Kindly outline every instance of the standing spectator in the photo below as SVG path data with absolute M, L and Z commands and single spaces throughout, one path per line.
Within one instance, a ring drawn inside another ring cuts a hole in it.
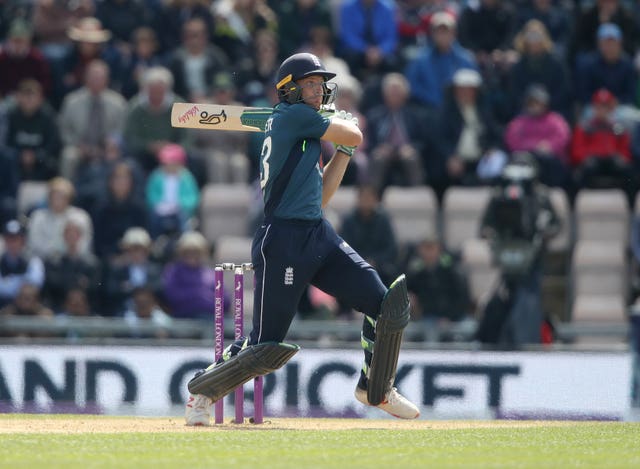
M 622 47 L 622 32 L 617 25 L 610 23 L 604 23 L 598 29 L 598 51 L 586 54 L 579 64 L 575 82 L 581 104 L 586 105 L 595 91 L 601 88 L 605 88 L 615 95 L 619 103 L 630 105 L 635 103 L 637 91 L 637 75 L 631 59 L 624 51 Z
M 567 122 L 561 115 L 549 109 L 549 95 L 544 86 L 533 84 L 526 93 L 522 113 L 516 117 L 508 124 L 505 134 L 505 140 L 507 148 L 510 152 L 530 152 L 535 158 L 539 166 L 539 179 L 542 184 L 569 189 L 570 178 L 568 162 L 568 151 L 571 138 L 571 131 Z
M 364 259 L 380 273 L 383 282 L 388 283 L 395 278 L 397 271 L 397 261 L 398 251 L 395 236 L 389 216 L 381 205 L 379 193 L 373 185 L 361 185 L 358 189 L 358 196 L 356 208 L 342 220 L 341 229 L 341 235 L 347 243 L 357 250 Z
M 199 202 L 199 191 L 195 179 L 190 171 L 185 168 L 186 154 L 183 148 L 176 144 L 168 144 L 159 150 L 158 156 L 161 166 L 151 173 L 147 182 L 146 195 L 150 213 L 150 228 L 151 234 L 154 238 L 163 234 L 170 234 L 181 233 L 185 231 L 194 214 Z
M 405 74 L 410 84 L 412 97 L 420 104 L 429 108 L 439 109 L 443 103 L 445 89 L 449 86 L 456 71 L 465 68 L 476 69 L 475 60 L 472 54 L 457 43 L 456 38 L 456 21 L 453 15 L 447 12 L 438 12 L 431 17 L 431 34 L 432 42 L 413 60 L 408 64 Z
M 39 257 L 28 254 L 26 248 L 26 229 L 18 220 L 11 220 L 3 225 L 2 235 L 5 247 L 0 259 L 0 308 L 14 300 L 23 285 L 29 284 L 39 288 L 44 284 L 45 272 L 43 262 Z
M 484 178 L 492 174 L 480 175 L 478 171 L 481 161 L 498 160 L 505 155 L 501 152 L 502 142 L 502 135 L 490 108 L 484 100 L 481 92 L 482 78 L 477 71 L 470 69 L 461 69 L 456 72 L 453 78 L 452 86 L 438 119 L 439 127 L 437 142 L 439 156 L 443 159 L 447 183 L 467 185 L 473 185 L 484 182 Z
M 397 29 L 393 23 L 395 16 L 395 7 L 392 3 L 385 0 L 346 0 L 341 6 L 339 15 L 340 23 L 338 30 L 340 45 L 339 49 L 340 53 L 350 65 L 352 73 L 361 81 L 373 75 L 377 75 L 394 70 L 397 65 L 396 53 L 398 44 Z
M 110 78 L 108 65 L 100 60 L 94 60 L 87 67 L 84 86 L 66 96 L 61 109 L 59 120 L 62 137 L 64 144 L 60 172 L 63 177 L 73 180 L 79 168 L 103 163 L 105 159 L 108 140 L 114 138 L 118 138 L 122 135 L 127 106 L 125 99 L 118 93 L 108 88 Z
M 554 52 L 560 58 L 565 59 L 568 51 L 569 39 L 571 32 L 571 27 L 569 14 L 567 10 L 552 0 L 532 0 L 523 8 L 518 8 L 516 23 L 516 29 L 521 30 L 530 20 L 536 20 L 542 23 L 547 31 L 554 46 Z
M 213 76 L 217 73 L 225 70 L 228 66 L 228 59 L 222 49 L 208 42 L 209 34 L 206 22 L 200 18 L 194 18 L 184 22 L 181 45 L 171 55 L 168 61 L 169 66 L 174 78 L 175 92 L 192 102 L 199 102 L 208 94 L 210 85 L 213 81 Z
M 540 84 L 545 86 L 550 95 L 549 105 L 552 110 L 560 113 L 567 119 L 572 118 L 572 91 L 568 71 L 563 63 L 555 56 L 553 43 L 544 24 L 537 20 L 530 20 L 523 27 L 514 40 L 515 49 L 519 52 L 520 58 L 513 66 L 508 73 L 509 93 L 509 101 L 512 106 L 511 115 L 517 114 L 524 104 L 525 92 L 531 84 Z
M 425 176 L 422 158 L 423 150 L 423 120 L 419 110 L 409 105 L 408 100 L 410 93 L 409 85 L 404 76 L 398 73 L 391 73 L 384 76 L 382 83 L 382 91 L 384 104 L 375 108 L 368 114 L 370 155 L 370 175 L 373 185 L 381 192 L 387 184 L 393 181 L 390 177 L 398 165 L 402 171 L 400 185 L 416 186 L 425 183 Z
M 470 319 L 471 303 L 470 294 L 466 277 L 452 255 L 443 251 L 441 243 L 435 236 L 424 238 L 418 245 L 415 254 L 409 258 L 407 272 L 407 287 L 412 297 L 413 319 L 423 321 L 428 340 L 448 339 L 447 330 L 452 323 Z
M 102 303 L 105 314 L 110 315 L 122 314 L 126 309 L 131 307 L 131 302 L 135 291 L 140 288 L 147 288 L 157 293 L 161 291 L 161 279 L 162 267 L 150 257 L 151 239 L 147 231 L 140 227 L 132 227 L 126 231 L 120 242 L 121 255 L 107 261 Z
M 621 123 L 616 120 L 615 111 L 617 104 L 617 99 L 612 93 L 605 89 L 600 89 L 592 96 L 593 116 L 584 123 L 580 123 L 575 127 L 571 147 L 571 162 L 576 174 L 576 183 L 578 188 L 617 187 L 625 189 L 632 207 L 634 192 L 634 182 L 630 176 L 632 174 L 630 140 L 630 134 Z
M 134 30 L 132 34 L 132 47 L 131 54 L 125 58 L 123 69 L 123 76 L 122 93 L 125 98 L 129 99 L 139 92 L 141 83 L 145 73 L 150 68 L 156 66 L 160 66 L 164 64 L 164 60 L 159 51 L 159 44 L 157 36 L 154 30 L 150 27 L 142 26 Z
M 183 145 L 187 142 L 187 134 L 186 129 L 171 127 L 171 105 L 179 100 L 173 92 L 173 77 L 170 71 L 163 67 L 151 67 L 144 75 L 141 92 L 129 101 L 129 105 L 124 127 L 124 136 L 125 144 L 132 158 L 149 174 L 157 165 L 157 155 L 160 148 L 171 142 Z
M 75 289 L 80 289 L 86 296 L 95 308 L 96 304 L 100 272 L 98 259 L 89 252 L 82 252 L 80 243 L 83 237 L 83 224 L 82 220 L 77 221 L 70 217 L 65 224 L 63 233 L 65 248 L 63 252 L 49 257 L 45 262 L 45 283 L 43 292 L 49 303 L 55 311 L 59 311 L 64 307 L 69 291 Z
M 120 89 L 122 77 L 122 55 L 117 49 L 109 44 L 112 34 L 109 30 L 104 28 L 99 20 L 93 17 L 87 17 L 81 19 L 69 28 L 68 35 L 73 42 L 71 50 L 64 60 L 63 69 L 65 73 L 62 79 L 62 90 L 63 96 L 80 87 L 85 79 L 89 65 L 95 60 L 101 60 L 107 64 L 111 81 L 111 87 L 115 90 Z
M 332 21 L 331 12 L 327 2 L 319 0 L 285 0 L 276 3 L 279 29 L 279 49 L 282 57 L 287 57 L 310 46 L 314 32 L 320 29 L 327 31 L 332 31 Z M 327 69 L 335 70 L 320 57 Z
M 51 74 L 49 66 L 42 52 L 36 47 L 32 45 L 32 32 L 31 27 L 24 19 L 18 18 L 12 22 L 6 39 L 0 48 L 0 85 L 0 99 L 5 98 L 13 93 L 21 81 L 27 79 L 33 79 L 39 82 L 47 96 L 51 91 Z
M 48 207 L 36 209 L 31 216 L 28 234 L 28 246 L 32 253 L 45 259 L 65 253 L 64 229 L 68 220 L 72 219 L 81 226 L 82 235 L 79 241 L 79 251 L 83 254 L 91 252 L 93 233 L 93 228 L 91 220 L 87 212 L 71 204 L 75 193 L 73 186 L 67 179 L 57 177 L 48 182 Z
M 61 148 L 61 139 L 54 111 L 45 103 L 42 88 L 39 82 L 33 79 L 26 79 L 19 83 L 16 98 L 16 105 L 8 112 L 7 146 L 12 150 L 18 166 L 20 180 L 47 180 L 58 174 L 59 155 Z
M 135 175 L 132 165 L 126 161 L 116 162 L 111 169 L 105 195 L 98 202 L 97 206 L 92 213 L 92 218 L 95 232 L 94 241 L 94 251 L 97 256 L 106 260 L 111 259 L 119 253 L 119 244 L 122 237 L 128 229 L 137 226 L 147 226 L 148 218 L 146 208 L 140 196 L 135 193 L 134 188 Z
M 194 148 L 203 153 L 207 169 L 207 181 L 211 183 L 248 183 L 249 163 L 247 154 L 249 137 L 247 132 L 213 132 L 207 129 L 196 129 L 192 131 Z M 228 73 L 222 72 L 215 76 L 210 100 L 214 103 L 224 105 L 241 105 L 235 100 L 236 90 L 232 77 Z
M 613 23 L 619 27 L 624 50 L 630 55 L 635 53 L 638 39 L 637 26 L 631 13 L 622 3 L 620 0 L 596 0 L 593 5 L 580 12 L 578 17 L 575 21 L 574 32 L 571 45 L 570 58 L 572 67 L 576 64 L 574 60 L 580 61 L 581 55 L 595 51 L 597 44 L 597 34 L 601 25 L 608 23 Z
M 180 318 L 209 318 L 214 308 L 214 291 L 215 287 L 213 270 L 206 265 L 209 255 L 209 248 L 203 235 L 196 231 L 187 231 L 181 235 L 177 243 L 177 257 L 165 267 L 163 274 L 163 289 L 164 295 L 173 317 Z

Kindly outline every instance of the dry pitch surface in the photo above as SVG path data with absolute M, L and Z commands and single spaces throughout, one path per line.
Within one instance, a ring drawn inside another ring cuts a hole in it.
M 414 421 L 354 419 L 328 419 L 270 418 L 260 425 L 247 423 L 240 425 L 232 423 L 227 420 L 225 424 L 206 427 L 186 427 L 182 418 L 162 418 L 100 417 L 92 416 L 84 418 L 80 416 L 66 417 L 34 416 L 29 418 L 4 416 L 0 420 L 0 434 L 15 433 L 140 433 L 167 432 L 188 432 L 246 430 L 371 430 L 379 429 L 394 430 L 440 430 L 506 428 L 528 428 L 575 425 L 575 423 L 555 421 L 430 421 L 420 420 Z

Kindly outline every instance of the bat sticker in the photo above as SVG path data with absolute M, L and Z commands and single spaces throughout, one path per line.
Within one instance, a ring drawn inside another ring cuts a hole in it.
M 227 116 L 223 108 L 220 113 L 216 114 L 210 114 L 206 111 L 201 111 L 199 123 L 207 125 L 217 125 L 227 120 Z

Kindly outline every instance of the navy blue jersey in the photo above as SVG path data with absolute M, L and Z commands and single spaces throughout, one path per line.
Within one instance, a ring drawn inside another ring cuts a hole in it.
M 329 119 L 320 115 L 316 110 L 305 104 L 299 103 L 295 104 L 281 103 L 275 107 L 273 114 L 266 123 L 265 136 L 260 159 L 260 175 L 265 205 L 265 216 L 286 219 L 314 220 L 322 218 L 322 167 L 320 161 L 320 137 L 324 134 L 330 123 Z

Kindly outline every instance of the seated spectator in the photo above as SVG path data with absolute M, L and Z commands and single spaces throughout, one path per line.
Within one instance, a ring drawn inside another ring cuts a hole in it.
M 461 69 L 454 74 L 452 86 L 438 119 L 438 136 L 436 140 L 439 155 L 444 159 L 448 184 L 476 185 L 484 183 L 494 175 L 491 171 L 479 171 L 480 164 L 484 161 L 483 166 L 491 167 L 494 163 L 499 167 L 505 156 L 502 150 L 502 135 L 490 108 L 484 100 L 481 92 L 482 78 L 477 71 L 470 69 Z
M 444 99 L 444 90 L 449 86 L 456 71 L 465 68 L 472 69 L 476 68 L 475 60 L 471 52 L 461 46 L 456 40 L 456 20 L 450 13 L 440 12 L 433 15 L 431 21 L 431 41 L 419 55 L 408 64 L 405 73 L 410 85 L 412 98 L 419 104 L 431 108 L 438 109 L 442 106 Z
M 563 115 L 567 119 L 572 118 L 572 92 L 570 85 L 568 72 L 564 64 L 557 58 L 553 52 L 554 45 L 543 23 L 537 20 L 531 20 L 525 24 L 514 40 L 515 49 L 520 53 L 520 58 L 513 66 L 508 73 L 509 93 L 509 101 L 512 106 L 511 115 L 517 114 L 524 104 L 526 90 L 533 84 L 540 84 L 545 86 L 547 91 L 550 95 L 549 108 Z
M 48 318 L 52 318 L 54 315 L 53 311 L 42 303 L 40 299 L 40 291 L 38 286 L 28 283 L 26 283 L 20 286 L 15 297 L 7 304 L 0 309 L 0 317 L 19 316 L 28 316 Z
M 140 91 L 140 86 L 145 73 L 151 67 L 164 65 L 164 61 L 159 50 L 159 44 L 157 36 L 154 30 L 150 27 L 142 26 L 134 30 L 132 34 L 132 47 L 131 54 L 125 58 L 123 68 L 123 80 L 121 92 L 126 99 L 130 99 Z
M 397 67 L 396 55 L 398 42 L 396 27 L 389 27 L 389 23 L 395 16 L 395 9 L 394 5 L 383 0 L 347 0 L 340 6 L 338 31 L 339 41 L 339 53 L 350 65 L 352 72 L 361 82 L 373 75 L 378 75 L 392 71 Z
M 452 339 L 446 330 L 452 323 L 470 319 L 471 305 L 470 293 L 466 277 L 458 264 L 452 256 L 444 251 L 440 242 L 434 235 L 424 239 L 419 243 L 414 254 L 409 258 L 407 270 L 407 287 L 412 298 L 412 319 L 425 322 L 426 339 L 430 341 L 445 339 Z
M 194 214 L 199 202 L 199 192 L 197 184 L 191 172 L 185 167 L 186 159 L 186 154 L 183 148 L 176 144 L 168 144 L 159 151 L 159 159 L 161 166 L 153 171 L 149 177 L 146 188 L 146 195 L 150 218 L 150 231 L 153 238 L 165 234 L 172 234 L 181 233 L 187 229 L 188 225 Z
M 163 67 L 151 67 L 144 75 L 141 92 L 130 100 L 124 127 L 124 140 L 131 157 L 138 163 L 147 174 L 157 167 L 158 150 L 170 142 L 186 145 L 187 135 L 186 129 L 171 127 L 171 106 L 175 101 L 180 101 L 173 92 L 173 77 L 170 71 Z
M 501 0 L 480 0 L 469 4 L 461 11 L 458 23 L 458 36 L 461 45 L 470 50 L 475 54 L 476 59 L 482 68 L 503 60 L 503 55 L 508 49 L 512 38 L 515 21 L 514 11 L 511 2 L 505 2 Z
M 214 309 L 214 293 L 215 287 L 213 270 L 207 266 L 209 255 L 209 247 L 203 235 L 195 231 L 187 231 L 181 235 L 176 246 L 176 258 L 165 267 L 163 274 L 163 294 L 172 316 L 176 318 L 182 318 L 203 319 L 211 317 L 211 313 Z
M 554 47 L 553 51 L 556 56 L 564 59 L 567 55 L 569 42 L 569 35 L 571 32 L 571 27 L 569 13 L 564 7 L 551 0 L 533 0 L 522 8 L 518 8 L 516 23 L 516 30 L 521 30 L 530 20 L 536 20 L 543 24 L 550 37 L 550 39 Z
M 617 103 L 616 97 L 606 89 L 600 89 L 592 96 L 593 115 L 588 121 L 578 124 L 574 129 L 571 147 L 571 162 L 575 173 L 577 188 L 591 188 L 616 187 L 625 189 L 631 203 L 633 203 L 634 181 L 629 176 L 632 170 L 631 161 L 630 134 L 615 118 L 615 110 Z
M 637 28 L 633 15 L 623 4 L 621 0 L 596 0 L 592 5 L 582 11 L 578 10 L 578 16 L 575 20 L 571 45 L 570 55 L 571 65 L 575 65 L 574 60 L 579 59 L 581 54 L 593 52 L 596 47 L 598 30 L 600 26 L 606 23 L 613 23 L 620 29 L 624 48 L 630 55 L 634 53 L 637 46 L 638 37 Z
M 121 255 L 107 262 L 102 304 L 106 315 L 121 315 L 131 304 L 133 293 L 137 288 L 148 288 L 155 292 L 159 292 L 161 285 L 161 275 L 162 267 L 150 257 L 151 239 L 145 229 L 138 227 L 132 227 L 126 231 L 120 242 Z
M 46 207 L 35 210 L 31 216 L 28 233 L 28 246 L 32 253 L 45 259 L 65 253 L 64 231 L 67 221 L 72 219 L 81 226 L 82 236 L 79 242 L 79 251 L 83 254 L 91 252 L 93 236 L 93 227 L 90 217 L 86 211 L 72 205 L 74 194 L 74 189 L 71 183 L 63 178 L 58 177 L 51 180 L 48 184 L 48 203 Z
M 42 181 L 50 179 L 58 174 L 59 155 L 61 148 L 61 139 L 54 111 L 45 103 L 41 85 L 36 80 L 26 79 L 19 84 L 16 96 L 16 105 L 11 108 L 8 113 L 7 145 L 14 155 L 18 166 L 20 180 L 35 180 Z
M 6 39 L 0 48 L 0 86 L 0 99 L 5 98 L 15 92 L 19 83 L 26 79 L 33 79 L 40 83 L 46 96 L 51 92 L 51 74 L 49 66 L 45 58 L 39 49 L 32 45 L 32 33 L 31 26 L 22 19 L 17 17 L 11 24 Z
M 96 164 L 101 164 L 105 161 L 107 148 L 110 139 L 117 138 L 122 135 L 127 105 L 125 99 L 118 93 L 108 88 L 110 76 L 108 64 L 100 60 L 93 60 L 87 67 L 83 87 L 67 95 L 62 105 L 59 121 L 64 146 L 60 170 L 61 175 L 73 181 L 80 167 L 90 167 Z
M 326 69 L 336 73 L 336 78 L 343 78 L 348 76 L 353 78 L 351 72 L 349 64 L 343 59 L 335 55 L 335 48 L 333 34 L 331 28 L 316 28 L 311 31 L 308 46 L 300 50 L 307 51 L 317 56 Z M 337 94 L 339 98 L 340 93 Z
M 0 257 L 0 308 L 14 300 L 23 285 L 29 284 L 39 289 L 44 284 L 45 272 L 43 262 L 39 257 L 29 254 L 26 248 L 26 229 L 18 220 L 9 220 L 3 227 L 2 236 L 4 243 L 4 251 Z
M 129 228 L 136 226 L 147 226 L 148 215 L 141 197 L 134 192 L 134 170 L 130 163 L 122 161 L 115 164 L 111 169 L 108 181 L 107 192 L 92 212 L 92 218 L 95 232 L 94 241 L 94 251 L 97 256 L 105 259 L 109 259 L 119 254 L 119 243 L 122 237 Z
M 408 100 L 410 95 L 409 83 L 404 76 L 398 73 L 391 73 L 384 76 L 382 83 L 383 105 L 375 108 L 368 113 L 367 120 L 369 124 L 368 132 L 368 138 L 370 162 L 370 178 L 372 183 L 380 192 L 389 184 L 414 186 L 424 184 L 425 178 L 422 156 L 424 139 L 423 120 L 419 109 L 411 106 Z M 398 168 L 402 171 L 398 182 L 391 177 Z
M 420 47 L 424 47 L 427 43 L 430 29 L 430 22 L 433 15 L 441 11 L 445 11 L 457 18 L 460 8 L 460 2 L 457 1 L 441 0 L 424 1 L 420 0 L 401 0 L 396 2 L 397 8 L 397 17 L 396 21 L 398 26 L 399 46 L 401 50 L 401 54 L 406 58 L 412 58 Z
M 155 294 L 150 288 L 140 287 L 133 291 L 131 305 L 124 313 L 124 319 L 132 330 L 130 336 L 137 337 L 147 337 L 148 334 L 139 333 L 138 329 L 142 321 L 148 321 L 157 328 L 155 332 L 152 336 L 156 338 L 165 338 L 169 337 L 173 320 L 166 312 L 162 310 L 158 304 Z
M 597 37 L 598 50 L 584 56 L 578 65 L 575 77 L 575 83 L 581 104 L 586 105 L 598 89 L 605 88 L 615 96 L 620 104 L 632 104 L 636 102 L 637 86 L 637 75 L 631 59 L 624 51 L 622 45 L 622 32 L 617 25 L 610 23 L 604 23 L 598 29 Z
M 287 57 L 303 49 L 307 49 L 313 41 L 314 32 L 320 29 L 331 31 L 333 25 L 330 7 L 325 1 L 313 0 L 288 0 L 273 3 L 278 19 L 278 31 L 279 47 L 282 57 Z M 328 70 L 336 71 L 325 62 L 322 57 L 318 56 Z
M 204 21 L 210 33 L 213 32 L 214 22 L 211 10 L 212 2 L 209 0 L 165 0 L 155 7 L 156 11 L 153 20 L 153 26 L 160 41 L 160 50 L 163 55 L 171 53 L 180 42 L 182 36 L 184 23 L 190 19 L 199 18 Z
M 214 17 L 214 42 L 228 54 L 231 64 L 239 65 L 246 57 L 250 57 L 257 42 L 257 33 L 265 29 L 276 33 L 278 29 L 278 18 L 268 3 L 274 3 L 263 0 L 239 1 L 235 0 L 219 0 L 212 5 L 212 10 Z
M 361 185 L 358 190 L 358 196 L 356 208 L 342 220 L 340 234 L 362 257 L 380 273 L 383 282 L 388 283 L 394 280 L 397 270 L 398 250 L 390 218 L 381 204 L 379 193 L 373 185 Z
M 83 226 L 82 221 L 76 222 L 71 216 L 66 222 L 63 233 L 65 246 L 64 252 L 50 257 L 45 261 L 45 283 L 43 292 L 49 303 L 55 311 L 59 311 L 63 308 L 68 292 L 72 289 L 80 289 L 95 307 L 97 303 L 97 293 L 100 277 L 100 267 L 98 259 L 92 253 L 80 251 L 80 243 L 83 237 Z
M 209 87 L 212 82 L 215 73 L 225 70 L 228 66 L 228 59 L 223 50 L 208 42 L 209 34 L 206 22 L 200 18 L 193 18 L 184 22 L 181 45 L 171 55 L 168 61 L 168 67 L 171 71 L 175 80 L 174 84 L 176 93 L 186 98 L 191 102 L 200 102 L 209 92 Z
M 112 37 L 112 33 L 103 27 L 100 21 L 94 17 L 86 17 L 79 20 L 70 27 L 67 33 L 72 42 L 72 47 L 68 55 L 64 58 L 63 65 L 64 74 L 62 78 L 62 97 L 80 87 L 84 82 L 89 65 L 96 60 L 102 60 L 107 66 L 111 82 L 110 86 L 115 90 L 120 89 L 122 78 L 122 54 L 115 47 L 111 46 L 109 42 Z
M 539 181 L 544 185 L 569 189 L 570 178 L 568 160 L 568 151 L 571 138 L 571 131 L 568 124 L 561 115 L 549 109 L 550 98 L 544 86 L 535 84 L 530 86 L 525 95 L 525 100 L 522 113 L 516 117 L 508 124 L 505 134 L 505 140 L 507 148 L 510 152 L 529 152 L 534 156 L 539 166 Z
M 131 32 L 144 25 L 149 19 L 150 12 L 148 11 L 147 2 L 140 2 L 136 0 L 104 0 L 96 3 L 96 11 L 95 16 L 101 23 L 104 27 L 112 33 L 111 44 L 117 49 L 122 52 L 123 56 L 127 56 L 131 54 Z
M 265 95 L 267 87 L 273 86 L 273 82 L 280 64 L 277 36 L 272 30 L 264 29 L 255 33 L 255 46 L 252 51 L 250 56 L 245 58 L 238 67 L 239 69 L 237 76 L 234 73 L 234 81 L 237 81 L 239 88 L 239 97 L 244 102 L 249 102 Z
M 7 221 L 14 219 L 17 215 L 17 197 L 19 181 L 17 168 L 14 159 L 5 154 L 0 149 L 0 226 L 4 226 Z
M 249 163 L 247 154 L 249 137 L 247 132 L 213 132 L 208 129 L 192 129 L 194 148 L 201 152 L 207 168 L 207 183 L 248 183 Z M 225 72 L 221 72 L 215 76 L 213 83 L 211 97 L 204 101 L 224 105 L 242 105 L 235 99 L 236 89 L 231 75 Z

